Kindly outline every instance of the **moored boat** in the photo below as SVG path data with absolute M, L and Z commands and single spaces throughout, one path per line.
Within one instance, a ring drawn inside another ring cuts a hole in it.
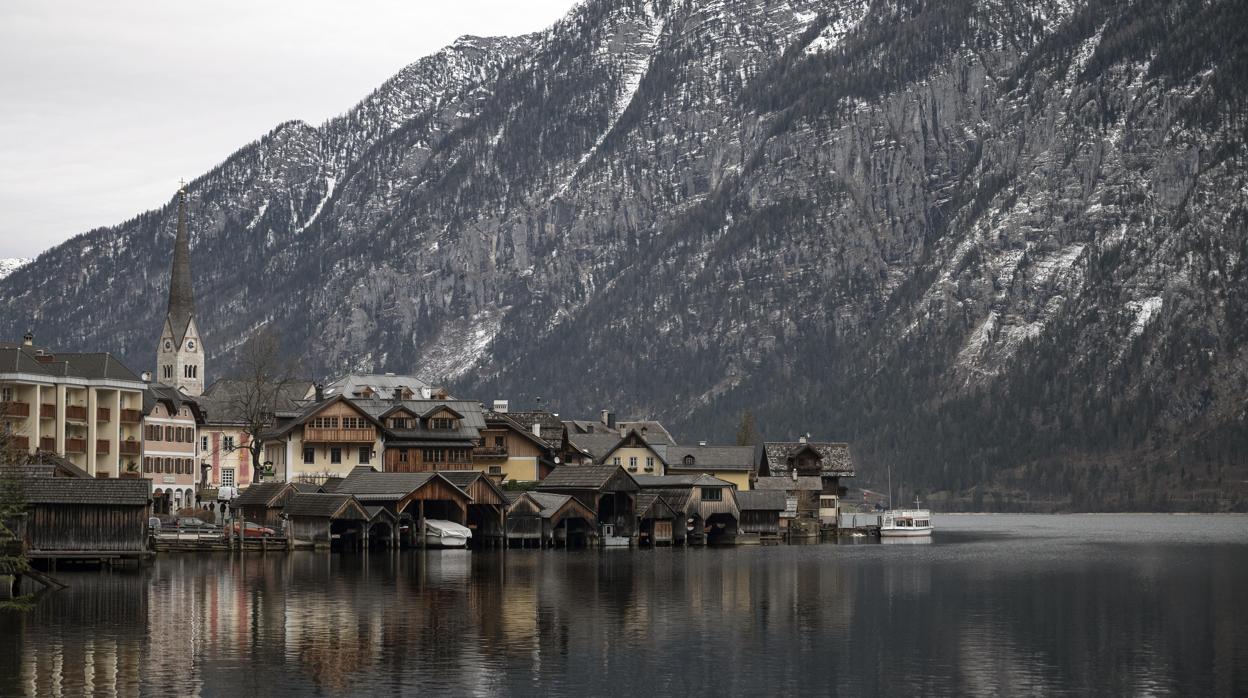
M 465 547 L 472 534 L 470 529 L 462 525 L 448 520 L 425 519 L 425 542 L 427 546 L 436 547 Z
M 880 534 L 881 538 L 930 536 L 933 530 L 931 512 L 924 509 L 911 509 L 909 510 L 890 510 L 880 514 Z

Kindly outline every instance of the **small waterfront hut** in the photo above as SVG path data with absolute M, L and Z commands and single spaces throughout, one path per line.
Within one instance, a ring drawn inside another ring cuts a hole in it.
M 237 496 L 230 504 L 236 515 L 242 517 L 245 521 L 263 525 L 281 533 L 283 528 L 281 515 L 286 502 L 296 493 L 315 493 L 323 491 L 319 485 L 309 483 L 287 482 L 264 482 L 250 485 Z
M 636 476 L 637 483 L 642 487 L 642 491 L 654 491 L 660 493 L 672 505 L 677 498 L 684 505 L 679 509 L 672 507 L 685 515 L 687 524 L 691 527 L 688 543 L 731 543 L 737 534 L 740 514 L 736 499 L 736 489 L 732 483 L 706 474 L 698 475 Z
M 473 530 L 473 542 L 482 545 L 490 545 L 502 541 L 505 529 L 504 522 L 508 505 L 504 492 L 491 477 L 480 471 L 470 470 L 440 471 L 441 475 L 461 490 L 468 494 L 471 499 L 467 513 L 467 526 Z
M 637 496 L 637 507 L 639 523 L 638 536 L 639 543 L 645 543 L 653 546 L 662 545 L 672 545 L 675 541 L 675 532 L 678 522 L 683 532 L 684 517 L 676 513 L 659 492 L 653 491 L 641 491 Z
M 23 483 L 23 498 L 27 508 L 25 535 L 26 547 L 32 557 L 71 559 L 99 559 L 121 557 L 141 557 L 147 554 L 148 526 L 151 498 L 151 481 L 146 479 L 107 479 L 64 477 L 31 477 Z
M 635 498 L 640 489 L 636 481 L 621 465 L 578 465 L 566 464 L 555 469 L 537 487 L 540 492 L 571 495 L 594 512 L 601 534 L 606 541 L 623 538 L 634 539 L 636 534 L 637 520 Z
M 785 492 L 778 490 L 754 490 L 752 491 L 738 491 L 736 495 L 740 514 L 740 531 L 742 535 L 757 536 L 759 540 L 778 540 L 780 536 L 780 517 L 786 507 L 786 499 Z
M 781 533 L 787 533 L 794 520 L 816 522 L 819 517 L 819 503 L 823 488 L 822 477 L 810 476 L 771 476 L 757 478 L 754 484 L 755 491 L 782 491 L 785 496 L 785 509 L 780 516 L 780 525 Z
M 397 548 L 399 544 L 399 525 L 397 515 L 382 505 L 371 505 L 364 507 L 369 516 L 367 536 L 367 545 L 370 549 L 389 548 Z
M 561 544 L 566 547 L 584 546 L 595 533 L 597 525 L 595 514 L 579 500 L 569 495 L 538 492 L 526 492 L 519 495 L 509 506 L 505 521 L 507 545 L 518 542 L 523 546 L 535 541 L 541 547 Z
M 426 519 L 443 519 L 464 525 L 468 525 L 468 508 L 473 499 L 439 472 L 380 472 L 368 466 L 356 466 L 340 484 L 336 493 L 352 495 L 363 504 L 384 506 L 398 517 L 400 529 L 403 533 L 399 542 L 405 546 L 423 543 L 424 537 L 418 536 Z
M 766 477 L 780 477 L 817 478 L 820 483 L 815 505 L 815 516 L 823 525 L 835 525 L 839 515 L 840 499 L 846 495 L 846 488 L 841 485 L 841 479 L 855 476 L 854 466 L 848 443 L 814 441 L 803 437 L 794 442 L 766 442 L 759 453 L 758 475 L 760 479 Z M 805 499 L 807 495 L 801 495 L 798 499 Z M 802 488 L 808 493 L 810 488 Z
M 372 518 L 359 501 L 349 495 L 316 492 L 318 493 L 293 493 L 285 503 L 283 513 L 289 523 L 289 538 L 291 547 L 330 548 L 336 543 L 341 549 L 352 550 L 367 544 L 369 524 Z

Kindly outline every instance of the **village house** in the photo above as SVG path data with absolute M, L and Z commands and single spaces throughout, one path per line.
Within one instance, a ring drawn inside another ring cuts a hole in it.
M 813 523 L 817 531 L 819 516 L 820 500 L 823 490 L 823 483 L 821 478 L 813 476 L 800 476 L 793 473 L 786 476 L 762 476 L 755 479 L 754 491 L 780 492 L 784 498 L 785 505 L 779 520 L 781 534 L 786 535 L 792 530 L 801 527 L 803 521 Z
M 481 403 L 465 400 L 400 400 L 358 399 L 351 402 L 383 426 L 382 447 L 384 454 L 380 465 L 388 472 L 425 472 L 443 470 L 487 469 L 487 465 L 474 463 L 473 453 L 485 424 Z
M 192 397 L 171 386 L 160 384 L 148 384 L 143 394 L 142 464 L 125 475 L 140 476 L 153 482 L 153 513 L 170 514 L 195 505 L 200 475 L 198 426 L 203 420 L 198 404 Z
M 759 454 L 758 477 L 816 477 L 820 479 L 818 517 L 823 525 L 836 525 L 839 516 L 840 500 L 846 493 L 846 488 L 840 485 L 841 478 L 854 477 L 854 470 L 848 444 L 841 442 L 818 442 L 809 440 L 807 435 L 794 442 L 766 442 Z
M 472 451 L 474 466 L 503 481 L 531 482 L 541 480 L 555 467 L 556 449 L 544 435 L 544 420 L 535 419 L 530 423 L 520 422 L 525 416 L 521 413 L 514 414 L 485 411 L 484 416 L 485 426 L 480 431 L 480 436 Z
M 27 333 L 21 344 L 0 343 L 0 430 L 9 433 L 12 447 L 30 453 L 42 451 L 62 456 L 94 477 L 115 477 L 137 470 L 141 453 L 142 402 L 145 383 L 108 353 L 55 353 L 35 345 L 33 334 Z
M 652 446 L 636 428 L 629 430 L 599 458 L 599 463 L 625 467 L 630 474 L 665 475 L 667 463 L 663 454 L 668 449 Z
M 751 481 L 755 478 L 758 459 L 756 446 L 732 446 L 710 445 L 703 443 L 697 446 L 670 446 L 667 451 L 671 458 L 667 467 L 667 473 L 673 475 L 704 474 L 733 483 L 739 492 L 751 489 Z
M 328 398 L 322 398 L 307 405 L 293 416 L 279 420 L 275 428 L 263 435 L 265 442 L 265 461 L 272 463 L 277 479 L 321 484 L 329 477 L 346 475 L 357 466 L 369 466 L 378 463 L 382 452 L 383 422 L 361 407 L 362 401 L 351 400 L 341 395 Z
M 255 388 L 243 381 L 224 379 L 213 382 L 197 400 L 205 419 L 199 430 L 199 449 L 204 486 L 213 490 L 227 488 L 234 490 L 244 489 L 257 480 L 248 446 L 251 442 L 250 425 L 246 407 Z M 282 386 L 275 393 L 275 404 L 267 412 L 272 414 L 275 422 L 291 418 L 303 409 L 302 397 L 311 383 L 301 381 Z M 275 479 L 288 479 L 284 471 L 275 471 Z M 266 453 L 266 460 L 271 460 Z

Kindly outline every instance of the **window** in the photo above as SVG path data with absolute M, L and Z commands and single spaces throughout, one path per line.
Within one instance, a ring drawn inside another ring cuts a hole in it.
M 638 458 L 635 456 L 629 456 L 629 469 L 635 471 L 638 465 Z
M 146 456 L 143 460 L 143 473 L 151 473 L 151 458 Z
M 366 420 L 359 417 L 342 417 L 342 428 L 347 429 L 362 429 L 366 428 Z
M 505 448 L 505 437 L 500 435 L 501 436 L 495 436 L 494 442 L 496 448 L 501 449 Z
M 222 439 L 222 445 L 223 449 L 227 452 L 231 452 L 235 449 L 233 436 L 223 436 Z
M 646 458 L 646 471 L 654 471 L 655 460 L 651 455 Z
M 617 456 L 618 457 L 613 457 L 612 462 L 613 465 L 617 466 L 621 465 L 621 458 Z
M 437 462 L 445 462 L 445 449 L 441 448 L 425 448 L 423 451 L 423 458 L 424 462 L 436 463 Z
M 718 487 L 703 487 L 701 490 L 701 499 L 704 501 L 722 501 L 722 489 Z
M 408 449 L 398 449 L 398 461 L 401 463 L 408 463 Z
M 312 447 L 303 447 L 303 464 L 313 464 L 315 461 L 315 449 Z
M 173 365 L 167 364 L 162 366 L 162 377 L 166 379 L 173 379 Z
M 201 439 L 201 443 L 200 448 L 201 452 L 207 452 L 209 448 L 209 440 L 207 436 L 203 436 Z
M 450 430 L 455 429 L 455 420 L 451 418 L 441 417 L 436 417 L 431 419 L 431 428 L 435 430 Z
M 9 387 L 0 388 L 0 402 L 14 402 L 14 392 L 13 388 Z
M 359 447 L 359 455 L 358 464 L 365 465 L 369 464 L 371 455 L 371 447 Z
M 171 426 L 165 426 L 164 429 L 164 440 L 168 442 L 174 442 L 174 428 Z
M 313 428 L 324 429 L 334 429 L 338 428 L 338 417 L 316 417 L 311 420 Z
M 184 440 L 183 429 L 182 427 L 175 427 L 174 431 L 175 437 L 175 441 L 180 443 Z
M 331 463 L 336 464 L 340 464 L 342 461 L 342 448 L 335 447 L 330 449 L 330 459 Z
M 226 487 L 235 487 L 235 470 L 232 468 L 223 468 L 221 471 L 220 485 Z
M 695 464 L 695 460 L 694 456 L 690 455 L 686 455 L 683 459 L 683 464 L 687 466 L 691 466 Z
M 173 458 L 163 458 L 163 472 L 167 474 L 173 474 Z
M 411 429 L 411 420 L 406 417 L 396 417 L 390 419 L 390 427 L 398 429 Z

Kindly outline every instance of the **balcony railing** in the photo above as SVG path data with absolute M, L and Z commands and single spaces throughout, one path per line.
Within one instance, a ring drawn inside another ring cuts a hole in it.
M 30 404 L 25 402 L 13 401 L 0 402 L 0 415 L 7 417 L 28 417 L 30 413 Z
M 138 423 L 142 421 L 142 410 L 123 408 L 120 411 L 120 421 L 124 423 Z
M 374 427 L 358 429 L 342 429 L 305 427 L 303 441 L 314 443 L 370 443 L 376 440 L 376 431 Z
M 71 405 L 66 407 L 65 411 L 67 420 L 83 422 L 87 421 L 87 408 L 84 406 L 77 406 Z
M 40 450 L 48 452 L 56 452 L 56 437 L 46 436 L 40 438 Z
M 106 455 L 110 453 L 110 441 L 103 439 L 97 439 L 96 446 L 96 455 Z
M 29 439 L 27 436 L 17 435 L 12 435 L 9 437 L 11 440 L 11 444 L 14 449 L 22 450 L 24 451 L 29 449 Z
M 111 417 L 111 408 L 105 407 L 97 407 L 96 421 L 110 421 Z
M 139 441 L 122 441 L 119 445 L 119 453 L 122 455 L 128 455 L 135 456 L 140 455 L 141 445 Z
M 473 458 L 487 459 L 508 458 L 508 450 L 506 446 L 475 446 L 473 450 Z
M 65 453 L 86 453 L 86 438 L 65 438 Z
M 55 404 L 40 404 L 40 417 L 43 419 L 55 419 L 57 415 L 57 409 Z

